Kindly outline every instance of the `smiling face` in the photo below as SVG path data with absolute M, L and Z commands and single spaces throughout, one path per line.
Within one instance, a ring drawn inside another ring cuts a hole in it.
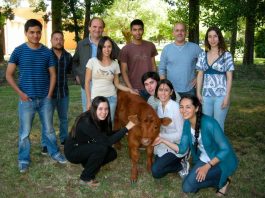
M 213 29 L 212 31 L 208 32 L 208 39 L 209 45 L 212 47 L 210 48 L 217 47 L 218 47 L 219 42 L 219 38 L 217 34 Z
M 155 90 L 157 85 L 157 81 L 151 78 L 148 78 L 148 79 L 144 81 L 144 85 L 147 92 L 152 96 L 156 95 L 155 94 Z
M 97 118 L 102 121 L 105 120 L 109 112 L 108 103 L 106 102 L 101 102 L 101 104 L 100 102 L 96 111 Z
M 168 85 L 163 83 L 164 84 L 160 84 L 159 88 L 158 86 L 157 95 L 158 99 L 163 103 L 161 104 L 165 104 L 170 100 L 173 90 L 172 91 Z
M 192 100 L 187 98 L 183 98 L 180 103 L 180 112 L 182 115 L 184 119 L 186 119 L 191 120 L 196 119 L 196 112 L 198 111 L 198 107 L 197 109 L 192 103 Z
M 103 20 L 98 19 L 94 19 L 91 23 L 91 26 L 89 28 L 90 36 L 92 39 L 96 39 L 97 40 L 101 37 L 104 30 L 104 25 L 102 21 Z
M 106 57 L 110 57 L 110 55 L 112 51 L 112 43 L 108 40 L 106 40 L 103 46 L 102 51 L 102 55 Z

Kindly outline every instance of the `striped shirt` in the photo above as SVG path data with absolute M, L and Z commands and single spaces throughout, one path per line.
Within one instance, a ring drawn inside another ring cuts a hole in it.
M 56 70 L 56 83 L 52 98 L 53 97 L 54 98 L 60 99 L 58 98 L 63 98 L 69 95 L 68 81 L 67 74 L 70 74 L 72 70 L 72 55 L 65 50 L 64 49 L 59 59 L 58 58 L 55 53 L 51 50 L 55 60 L 56 66 L 55 64 Z
M 27 42 L 15 48 L 15 49 L 11 55 L 9 62 L 17 65 L 19 70 L 19 87 L 23 92 L 27 94 L 27 96 L 33 98 L 37 97 L 42 98 L 46 97 L 48 95 L 50 82 L 49 67 L 55 66 L 54 58 L 50 50 L 42 44 L 38 49 L 32 49 L 28 47 Z
M 49 67 L 55 66 L 55 63 L 51 52 L 46 46 L 42 45 L 37 49 L 32 49 L 28 47 L 27 42 L 15 48 L 15 49 L 11 55 L 9 63 L 13 63 L 17 65 L 19 70 L 19 87 L 23 92 L 27 94 L 28 97 L 34 98 L 36 97 L 43 98 L 47 96 L 49 91 L 50 84 L 50 80 Z

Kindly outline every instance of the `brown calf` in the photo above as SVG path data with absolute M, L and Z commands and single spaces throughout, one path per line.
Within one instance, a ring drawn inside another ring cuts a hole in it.
M 132 115 L 137 115 L 138 120 L 139 124 L 132 128 L 128 136 L 128 143 L 130 156 L 132 165 L 131 174 L 131 182 L 137 182 L 138 172 L 137 165 L 139 158 L 139 147 L 146 147 L 147 157 L 147 169 L 150 173 L 153 160 L 153 146 L 151 145 L 154 140 L 158 135 L 160 131 L 160 125 L 167 125 L 171 122 L 171 118 L 159 118 L 156 113 L 154 109 L 143 99 L 139 96 L 131 94 L 127 92 L 119 91 L 117 96 L 118 100 L 116 111 L 115 118 L 114 128 L 117 130 L 123 126 L 125 126 L 128 121 L 128 117 Z

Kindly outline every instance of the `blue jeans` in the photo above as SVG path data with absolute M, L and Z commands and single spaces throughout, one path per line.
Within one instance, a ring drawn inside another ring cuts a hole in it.
M 60 141 L 61 143 L 65 141 L 67 139 L 68 135 L 68 114 L 69 98 L 67 95 L 66 97 L 57 99 L 52 99 L 53 111 L 54 111 L 56 107 L 59 119 L 59 135 Z
M 58 154 L 59 152 L 57 145 L 55 132 L 53 126 L 53 110 L 51 99 L 45 98 L 32 98 L 31 101 L 24 102 L 20 100 L 18 105 L 19 121 L 19 127 L 18 158 L 19 164 L 29 164 L 30 160 L 30 141 L 29 137 L 32 126 L 32 124 L 36 111 L 39 115 L 42 128 L 42 137 L 44 137 L 44 143 L 47 147 L 49 153 L 52 157 Z
M 203 113 L 216 119 L 219 124 L 224 132 L 224 124 L 225 120 L 228 110 L 229 107 L 222 109 L 222 106 L 221 108 L 225 96 L 215 97 L 207 97 L 203 96 L 203 102 L 202 107 Z
M 158 157 L 156 154 L 154 163 L 153 163 L 151 168 L 152 174 L 154 178 L 161 178 L 165 176 L 166 174 L 180 171 L 182 168 L 181 162 L 181 158 L 178 158 L 177 156 L 170 152 L 167 153 L 163 155 L 164 156 Z
M 110 107 L 110 111 L 111 117 L 112 125 L 114 124 L 114 120 L 115 114 L 117 103 L 117 96 L 112 96 L 108 97 L 105 97 L 108 99 Z
M 220 165 L 215 165 L 214 167 L 210 168 L 208 172 L 204 181 L 200 182 L 199 183 L 196 179 L 197 174 L 196 173 L 197 168 L 198 168 L 204 165 L 205 163 L 199 160 L 191 170 L 184 180 L 182 186 L 183 192 L 188 193 L 195 193 L 199 191 L 200 189 L 210 187 L 214 187 L 218 188 L 218 185 L 220 180 L 221 174 L 221 170 L 219 166 Z
M 86 104 L 87 102 L 85 89 L 81 88 L 81 93 L 82 107 L 83 112 L 86 112 L 87 111 Z

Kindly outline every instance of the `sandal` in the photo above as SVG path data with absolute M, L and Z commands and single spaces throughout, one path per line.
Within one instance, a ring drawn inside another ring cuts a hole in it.
M 218 197 L 226 196 L 228 189 L 228 187 L 231 183 L 231 179 L 229 178 L 227 178 L 227 182 L 226 182 L 225 186 L 220 189 L 217 189 L 216 194 Z M 224 189 L 224 191 L 219 191 L 223 189 Z
M 79 184 L 80 183 L 82 185 L 86 185 L 86 186 L 94 188 L 94 187 L 98 187 L 100 184 L 101 183 L 96 180 L 93 179 L 88 181 L 80 180 Z

